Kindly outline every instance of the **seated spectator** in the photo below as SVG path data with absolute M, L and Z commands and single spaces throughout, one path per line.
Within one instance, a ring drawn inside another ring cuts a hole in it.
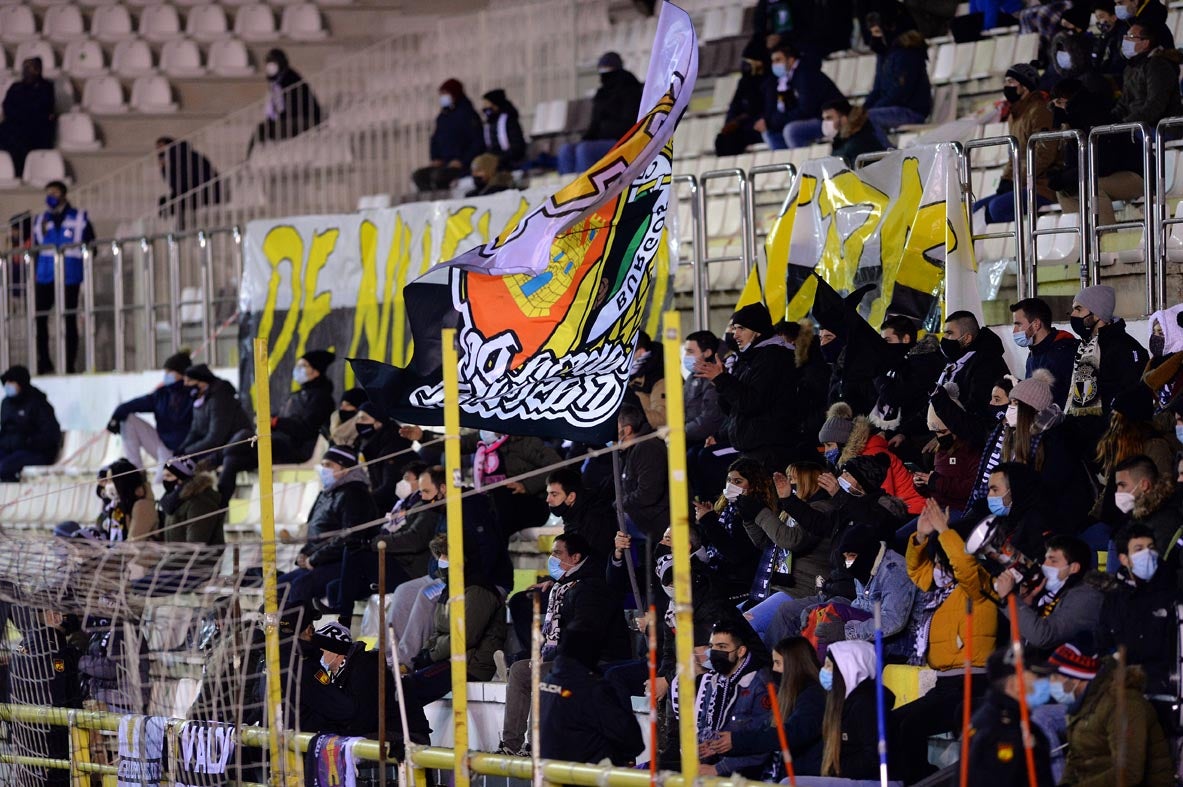
M 843 97 L 826 102 L 822 106 L 822 114 L 821 137 L 832 141 L 831 155 L 843 159 L 849 167 L 853 167 L 857 158 L 864 153 L 871 153 L 884 150 L 884 146 L 869 119 L 867 112 L 863 107 L 854 107 Z
M 927 422 L 935 443 L 932 471 L 919 471 L 913 474 L 913 480 L 917 493 L 929 499 L 929 504 L 934 502 L 955 521 L 967 509 L 976 478 L 977 466 L 981 457 L 981 444 L 974 441 L 973 437 L 961 436 L 952 431 L 937 415 L 930 403 Z M 955 383 L 946 383 L 945 392 L 955 407 L 960 407 Z
M 164 464 L 182 444 L 188 434 L 193 417 L 193 401 L 183 379 L 184 372 L 192 366 L 189 354 L 183 351 L 171 356 L 164 362 L 163 382 L 150 393 L 121 404 L 115 409 L 107 426 L 108 431 L 121 435 L 124 455 L 137 467 L 143 468 L 142 452 L 146 452 L 156 460 L 158 466 L 156 474 L 159 479 Z M 152 413 L 155 426 L 139 417 L 138 413 Z
M 597 63 L 601 84 L 594 96 L 591 121 L 580 142 L 564 144 L 558 152 L 558 169 L 561 174 L 573 174 L 587 171 L 614 146 L 637 122 L 644 86 L 633 74 L 625 69 L 620 55 L 615 52 L 605 52 Z
M 504 90 L 499 88 L 488 91 L 482 96 L 481 113 L 484 120 L 484 142 L 486 151 L 498 157 L 500 168 L 509 171 L 519 167 L 526 158 L 527 144 L 521 125 L 518 109 L 508 99 Z
M 666 448 L 663 441 L 651 438 L 653 431 L 640 408 L 626 404 L 621 406 L 617 416 L 618 442 L 622 449 L 621 466 L 621 504 L 630 524 L 630 534 L 640 536 L 650 541 L 657 541 L 670 523 L 669 490 Z
M 1037 69 L 1028 63 L 1019 63 L 1010 67 L 1005 74 L 1003 94 L 1009 104 L 1008 133 L 1017 139 L 1019 168 L 1017 176 L 1009 161 L 1004 169 L 995 195 L 978 200 L 974 205 L 974 211 L 984 210 L 984 222 L 989 223 L 1009 223 L 1015 220 L 1014 201 L 1013 196 L 1015 189 L 1019 188 L 1021 204 L 1025 204 L 1027 148 L 1029 138 L 1032 134 L 1052 130 L 1052 114 L 1047 105 L 1046 97 L 1039 88 L 1039 77 Z M 1036 206 L 1051 204 L 1055 195 L 1048 185 L 1047 172 L 1056 160 L 1057 150 L 1054 145 L 1038 145 L 1035 162 Z
M 1057 672 L 1050 677 L 1051 696 L 1069 708 L 1066 763 L 1062 784 L 1139 784 L 1148 787 L 1170 787 L 1175 781 L 1171 747 L 1152 706 L 1145 696 L 1146 675 L 1137 665 L 1120 670 L 1112 657 L 1097 658 L 1071 644 L 1066 644 L 1057 649 L 1048 661 Z
M 193 401 L 193 414 L 188 433 L 174 454 L 189 456 L 202 463 L 219 464 L 221 448 L 231 441 L 232 436 L 251 429 L 251 422 L 238 399 L 234 388 L 229 382 L 215 376 L 205 364 L 198 364 L 187 368 L 183 374 L 183 383 L 187 392 Z
M 248 145 L 247 154 L 248 159 L 255 144 L 291 139 L 322 123 L 322 110 L 310 87 L 301 74 L 291 67 L 284 51 L 274 47 L 265 56 L 264 71 L 269 84 L 267 98 L 264 109 L 264 119 L 257 127 Z
M 109 465 L 100 472 L 100 483 L 104 485 L 105 498 L 110 502 L 95 524 L 104 539 L 112 542 L 131 541 L 146 541 L 156 536 L 158 517 L 151 486 L 142 471 L 125 459 L 119 459 Z
M 742 54 L 740 73 L 733 96 L 724 117 L 724 124 L 715 139 L 715 152 L 717 156 L 736 155 L 745 151 L 748 146 L 765 141 L 774 149 L 783 149 L 783 137 L 766 134 L 767 128 L 765 119 L 765 81 L 769 73 L 768 53 L 762 42 L 754 40 L 747 44 Z
M 42 78 L 43 63 L 39 56 L 23 60 L 21 67 L 21 79 L 12 83 L 5 94 L 2 107 L 4 120 L 0 124 L 0 149 L 9 153 L 13 161 L 15 176 L 20 177 L 23 173 L 24 164 L 28 153 L 33 150 L 53 148 L 56 134 L 56 121 L 55 98 L 53 82 Z
M 1172 548 L 1183 534 L 1183 515 L 1174 496 L 1175 486 L 1172 477 L 1161 473 L 1152 459 L 1145 455 L 1137 455 L 1120 462 L 1115 468 L 1116 484 L 1114 498 L 1116 507 L 1124 514 L 1130 516 L 1130 524 L 1148 527 L 1153 534 L 1158 554 L 1175 554 Z
M 471 166 L 471 172 L 474 188 L 465 193 L 465 198 L 470 198 L 495 194 L 515 187 L 512 173 L 501 169 L 501 161 L 494 153 L 483 153 L 473 158 Z
M 1100 436 L 1117 395 L 1139 383 L 1149 357 L 1148 353 L 1138 340 L 1128 334 L 1124 320 L 1114 317 L 1116 294 L 1112 287 L 1097 285 L 1085 288 L 1074 298 L 1071 316 L 1072 329 L 1082 339 L 1076 355 L 1066 415 L 1092 420 L 1079 422 L 1078 429 L 1085 430 L 1094 439 Z
M 842 93 L 828 76 L 822 72 L 818 61 L 804 57 L 798 48 L 783 43 L 771 52 L 771 72 L 765 81 L 764 119 L 766 139 L 782 142 L 789 148 L 805 147 L 822 138 L 822 109 L 825 104 L 843 98 Z M 777 149 L 783 146 L 770 142 L 770 147 Z
M 870 46 L 877 56 L 876 68 L 873 87 L 863 104 L 884 148 L 890 147 L 888 132 L 901 125 L 924 123 L 932 110 L 933 102 L 927 67 L 927 46 L 923 36 L 913 28 L 897 32 L 896 22 L 884 19 L 878 24 L 867 24 L 870 34 Z
M 354 419 L 358 437 L 357 446 L 364 460 L 375 505 L 379 512 L 391 511 L 398 501 L 397 489 L 404 476 L 402 469 L 409 459 L 415 458 L 411 442 L 400 435 L 398 422 L 388 418 L 378 405 L 368 400 L 360 406 Z
M 0 402 L 0 483 L 18 483 L 22 469 L 29 465 L 52 465 L 57 459 L 61 444 L 61 432 L 54 409 L 42 391 L 31 384 L 31 378 L 27 367 L 17 365 L 9 368 L 0 377 L 3 388 L 3 398 Z
M 222 180 L 214 166 L 206 156 L 194 149 L 188 141 L 178 141 L 171 137 L 163 136 L 156 139 L 155 146 L 161 174 L 170 189 L 168 195 L 160 198 L 161 215 L 178 215 L 180 229 L 185 229 L 194 219 L 194 212 L 199 208 L 211 205 L 219 205 L 222 201 Z
M 1011 305 L 1010 310 L 1014 316 L 1012 337 L 1016 345 L 1028 350 L 1025 368 L 1025 376 L 1030 378 L 1037 369 L 1047 369 L 1053 377 L 1052 388 L 1052 402 L 1062 408 L 1066 405 L 1078 341 L 1068 332 L 1055 328 L 1050 307 L 1044 300 L 1037 298 L 1028 298 Z
M 1096 20 L 1097 32 L 1093 39 L 1092 58 L 1093 67 L 1101 74 L 1118 78 L 1125 69 L 1126 60 L 1122 53 L 1122 44 L 1129 25 L 1117 16 L 1114 0 L 1095 0 L 1093 13 Z
M 1039 87 L 1043 92 L 1051 91 L 1057 83 L 1066 78 L 1078 78 L 1093 71 L 1092 52 L 1093 39 L 1086 33 L 1090 23 L 1091 11 L 1087 4 L 1076 4 L 1062 14 L 1060 22 L 1062 29 L 1052 37 L 1048 47 L 1049 61 L 1045 73 L 1039 81 Z
M 440 110 L 430 142 L 431 164 L 414 171 L 412 178 L 419 192 L 439 191 L 448 189 L 454 181 L 464 176 L 470 169 L 473 160 L 484 151 L 483 126 L 480 118 L 467 95 L 461 82 L 453 78 L 442 83 L 439 88 L 439 100 Z
M 224 527 L 226 512 L 221 506 L 212 473 L 198 471 L 195 461 L 184 458 L 176 458 L 167 460 L 163 467 L 162 481 L 165 492 L 158 503 L 161 528 L 160 539 L 166 543 L 191 545 L 195 551 L 179 551 L 169 556 L 159 567 L 162 572 L 179 572 L 173 576 L 164 575 L 145 579 L 162 588 L 173 592 L 181 588 L 196 588 L 211 578 L 222 556 L 219 548 L 225 544 Z
M 764 731 L 771 723 L 771 702 L 767 692 L 768 676 L 752 656 L 740 633 L 724 623 L 715 624 L 711 634 L 708 655 L 709 670 L 700 678 L 695 704 L 695 711 L 699 741 L 709 741 L 724 732 L 729 732 L 734 737 Z M 708 777 L 738 774 L 746 778 L 759 778 L 771 756 L 767 750 L 746 756 L 712 756 L 700 745 L 700 774 Z
M 1027 645 L 1047 651 L 1082 636 L 1093 636 L 1102 604 L 1102 593 L 1084 577 L 1090 564 L 1090 550 L 1085 543 L 1072 536 L 1058 535 L 1048 539 L 1042 579 L 1035 587 L 1019 586 L 1014 571 L 1005 571 L 994 580 L 994 590 L 1002 601 L 1018 588 L 1021 598 L 1017 608 L 1020 634 Z M 1005 604 L 1001 608 L 1005 615 L 1008 609 Z
M 564 532 L 578 534 L 589 544 L 592 550 L 599 558 L 607 560 L 613 550 L 618 523 L 614 512 L 607 502 L 596 499 L 590 490 L 585 490 L 581 474 L 575 467 L 568 466 L 551 471 L 546 480 L 547 502 L 550 514 L 563 520 Z
M 309 350 L 299 357 L 293 369 L 292 379 L 301 389 L 289 395 L 272 420 L 271 447 L 273 464 L 300 464 L 308 461 L 312 456 L 321 432 L 327 427 L 331 415 L 336 409 L 333 394 L 333 383 L 327 376 L 328 367 L 335 359 L 335 354 L 327 350 Z M 235 492 L 237 473 L 258 468 L 257 446 L 248 443 L 240 443 L 226 448 L 223 454 L 222 468 L 218 485 L 225 506 Z M 254 431 L 248 428 L 233 435 L 232 442 L 248 440 Z
M 840 449 L 835 466 L 844 468 L 848 462 L 856 457 L 867 457 L 882 456 L 887 460 L 888 472 L 882 483 L 882 489 L 888 495 L 902 500 L 910 514 L 917 515 L 923 509 L 924 499 L 915 489 L 911 474 L 900 459 L 889 449 L 887 440 L 881 431 L 875 428 L 868 417 L 860 415 L 854 418 L 845 441 L 840 442 L 821 439 L 823 435 L 830 436 L 828 428 L 841 430 L 835 422 L 841 421 L 843 412 L 840 408 L 841 403 L 837 403 L 829 410 L 830 415 L 818 436 L 829 459 L 835 447 Z
M 328 439 L 331 444 L 357 446 L 358 437 L 355 418 L 359 407 L 369 399 L 363 388 L 357 387 L 345 391 L 342 395 L 338 408 L 330 417 L 328 428 Z
M 697 529 L 707 550 L 709 564 L 716 573 L 716 581 L 734 604 L 746 604 L 749 600 L 758 602 L 765 598 L 769 590 L 766 580 L 758 594 L 759 598 L 752 598 L 753 577 L 758 571 L 761 554 L 759 547 L 747 535 L 744 523 L 753 521 L 762 508 L 777 510 L 777 498 L 771 475 L 759 462 L 743 456 L 729 467 L 726 486 L 714 504 L 694 501 L 694 511 Z M 740 500 L 744 497 L 750 497 L 750 506 L 741 505 Z
M 819 674 L 821 686 L 828 692 L 822 725 L 823 747 L 821 775 L 849 779 L 879 779 L 879 769 L 876 685 L 877 667 L 874 646 L 868 642 L 837 642 L 831 645 Z M 886 707 L 894 705 L 894 693 L 884 686 L 883 693 Z
M 987 661 L 986 676 L 989 686 L 984 703 L 974 711 L 971 724 L 973 735 L 970 740 L 969 787 L 996 787 L 1028 784 L 1028 773 L 1024 753 L 1024 736 L 1021 724 L 1020 699 L 1025 693 L 1028 707 L 1033 708 L 1045 704 L 1049 697 L 1050 682 L 1047 675 L 1051 670 L 1039 661 L 1039 654 L 1030 647 L 1025 648 L 1022 657 L 1023 669 L 1022 684 L 1018 676 L 1012 648 L 1008 646 L 992 653 Z M 1054 785 L 1050 762 L 1051 756 L 1048 740 L 1039 726 L 1034 724 L 1030 727 L 1037 785 Z

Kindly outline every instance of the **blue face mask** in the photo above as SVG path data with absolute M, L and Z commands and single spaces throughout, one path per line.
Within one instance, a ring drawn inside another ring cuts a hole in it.
M 1026 698 L 1028 706 L 1032 708 L 1041 706 L 1047 704 L 1051 696 L 1051 684 L 1048 678 L 1044 677 L 1042 678 L 1037 678 L 1029 690 Z
M 697 359 L 693 356 L 689 355 L 682 355 L 682 367 L 689 373 L 693 373 L 695 364 Z
M 1181 443 L 1183 443 L 1183 424 L 1176 424 L 1175 428 L 1175 432 L 1177 439 Z
M 47 195 L 45 199 L 47 206 L 51 209 L 55 209 L 61 202 L 60 198 L 54 195 Z
M 841 448 L 827 449 L 824 454 L 826 461 L 832 465 L 836 465 L 841 453 Z
M 561 562 L 558 558 L 552 555 L 548 558 L 547 567 L 549 575 L 556 580 L 560 579 L 564 575 L 565 571 L 562 567 Z
M 322 488 L 328 489 L 335 483 L 336 478 L 332 469 L 322 465 L 316 468 L 317 472 L 322 484 Z
M 181 380 L 180 375 L 171 371 L 165 371 L 163 377 L 163 384 L 166 386 L 174 384 Z
M 822 688 L 828 692 L 832 690 L 833 684 L 833 671 L 829 668 L 822 668 L 819 672 L 819 681 Z
M 774 76 L 779 79 L 787 75 L 788 71 L 787 66 L 782 63 L 771 63 L 771 71 Z
M 996 516 L 1004 516 L 1009 514 L 1011 507 L 1003 502 L 1004 498 L 1001 497 L 989 496 L 987 502 L 990 512 Z
M 1074 694 L 1065 691 L 1064 684 L 1061 680 L 1060 682 L 1050 682 L 1050 696 L 1057 704 L 1064 705 L 1069 705 L 1073 703 L 1075 699 Z
M 15 398 L 19 393 L 19 387 L 14 383 L 4 383 L 4 395 L 8 398 Z
M 1018 332 L 1016 333 L 1012 333 L 1012 339 L 1017 346 L 1021 348 L 1026 348 L 1030 346 L 1033 340 L 1024 332 Z
M 439 571 L 446 572 L 450 564 L 448 560 L 444 559 L 438 559 L 437 563 Z
M 298 366 L 293 369 L 292 378 L 297 384 L 304 385 L 308 380 L 307 372 L 305 368 Z

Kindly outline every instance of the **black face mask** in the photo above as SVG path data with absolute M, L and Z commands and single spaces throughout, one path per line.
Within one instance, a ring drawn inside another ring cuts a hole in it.
M 376 431 L 374 424 L 362 423 L 358 423 L 356 427 L 357 434 L 363 438 L 372 434 Z
M 965 349 L 958 340 L 947 338 L 940 340 L 939 344 L 943 355 L 951 362 L 955 362 L 964 355 Z
M 1018 92 L 1018 88 L 1014 86 L 1004 86 L 1003 90 L 1003 94 L 1005 98 L 1009 103 L 1013 104 L 1019 101 L 1020 99 Z
M 708 652 L 708 658 L 713 670 L 720 674 L 728 674 L 733 668 L 736 662 L 732 657 L 733 653 L 710 649 Z
M 820 351 L 823 359 L 828 363 L 832 364 L 836 363 L 844 347 L 844 343 L 840 339 L 836 339 L 828 343 L 820 346 Z
M 178 488 L 180 484 L 179 480 L 173 479 L 175 480 L 162 480 L 162 484 L 166 494 L 172 492 Z
M 885 54 L 889 48 L 885 38 L 871 36 L 869 44 L 870 48 L 875 54 L 880 55 Z
M 550 513 L 560 518 L 567 514 L 570 510 L 571 506 L 565 502 L 558 505 L 549 507 Z
M 495 108 L 486 108 L 482 110 L 485 119 L 491 121 L 498 116 L 498 112 Z
M 190 386 L 189 389 L 189 396 L 193 399 L 197 399 L 201 397 L 201 392 L 198 386 Z
M 338 409 L 339 423 L 344 423 L 350 420 L 356 416 L 358 411 L 354 410 L 349 411 L 342 409 Z
M 1164 354 L 1165 348 L 1165 336 L 1156 335 L 1152 335 L 1149 339 L 1149 348 L 1153 357 L 1160 358 Z
M 951 434 L 946 434 L 937 437 L 937 445 L 942 450 L 947 450 L 952 447 L 955 439 L 955 436 Z
M 486 178 L 474 176 L 472 179 L 475 187 L 479 189 L 482 189 L 488 185 L 488 181 Z
M 988 405 L 987 409 L 994 421 L 1000 419 L 1009 405 Z
M 1092 337 L 1093 329 L 1096 323 L 1090 325 L 1085 322 L 1087 318 L 1083 317 L 1071 316 L 1070 323 L 1073 330 L 1083 340 L 1087 341 Z

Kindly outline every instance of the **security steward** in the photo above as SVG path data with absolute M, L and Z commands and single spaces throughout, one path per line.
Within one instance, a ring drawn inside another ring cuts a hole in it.
M 987 676 L 990 685 L 983 703 L 972 717 L 968 787 L 1025 787 L 1029 784 L 1020 718 L 1019 689 L 1012 649 L 1007 647 L 993 653 L 987 663 Z M 1046 703 L 1050 692 L 1048 676 L 1053 671 L 1045 664 L 1041 663 L 1029 647 L 1023 653 L 1023 685 L 1030 708 Z M 1046 738 L 1036 725 L 1030 725 L 1034 740 L 1034 760 L 1037 784 L 1041 787 L 1051 787 L 1054 783 L 1050 763 L 1050 749 Z

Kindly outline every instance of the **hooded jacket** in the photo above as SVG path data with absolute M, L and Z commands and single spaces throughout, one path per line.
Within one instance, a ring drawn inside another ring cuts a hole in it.
M 644 88 L 643 84 L 629 71 L 621 69 L 601 75 L 601 85 L 594 95 L 592 109 L 591 121 L 583 137 L 584 140 L 609 140 L 616 141 L 622 138 L 636 123 Z
M 870 123 L 865 109 L 861 106 L 853 108 L 847 119 L 847 127 L 844 134 L 837 135 L 833 140 L 831 155 L 843 159 L 849 167 L 853 167 L 855 162 L 859 155 L 883 150 L 883 145 L 879 140 L 874 128 Z
M 368 480 L 364 468 L 354 467 L 349 470 L 329 489 L 322 490 L 315 500 L 309 515 L 307 525 L 307 542 L 299 553 L 306 555 L 311 565 L 318 566 L 341 561 L 347 545 L 367 545 L 380 526 L 374 524 L 365 529 L 342 536 L 333 535 L 338 531 L 346 530 L 362 524 L 376 520 L 379 516 L 368 487 Z
M 1104 417 L 1109 418 L 1114 397 L 1138 384 L 1149 360 L 1149 353 L 1136 339 L 1128 334 L 1124 320 L 1120 318 L 1099 328 L 1097 335 L 1101 355 L 1097 378 Z
M 1180 96 L 1179 81 L 1180 54 L 1177 50 L 1159 48 L 1128 60 L 1123 75 L 1121 95 L 1115 108 L 1116 122 L 1129 123 L 1139 122 L 1152 129 L 1163 118 L 1183 115 L 1183 101 Z
M 1028 94 L 1010 107 L 1010 114 L 1008 118 L 1008 133 L 1017 139 L 1020 154 L 1019 175 L 1017 179 L 1009 161 L 1003 171 L 1002 178 L 1018 183 L 1021 188 L 1025 188 L 1027 140 L 1031 135 L 1052 129 L 1052 114 L 1047 105 L 1045 94 L 1038 90 L 1031 90 Z M 1055 201 L 1055 192 L 1048 186 L 1047 172 L 1057 159 L 1057 146 L 1044 144 L 1037 148 L 1035 166 L 1036 191 L 1039 196 L 1049 201 Z
M 176 452 L 185 439 L 189 431 L 193 417 L 193 402 L 189 395 L 189 391 L 180 380 L 172 384 L 162 385 L 146 395 L 122 403 L 114 411 L 111 419 L 122 423 L 132 413 L 153 413 L 156 431 L 162 442 L 172 451 Z
M 0 402 L 0 455 L 18 451 L 29 451 L 37 454 L 44 464 L 52 464 L 57 457 L 61 443 L 61 432 L 54 409 L 43 392 L 26 381 L 17 397 L 4 397 Z
M 180 542 L 199 545 L 216 546 L 225 544 L 223 528 L 226 513 L 222 510 L 220 495 L 216 489 L 213 476 L 209 473 L 199 473 L 170 493 L 165 493 L 160 502 L 164 515 L 163 519 L 164 527 L 163 542 Z M 180 523 L 186 523 L 184 527 L 173 527 Z
M 742 453 L 783 450 L 792 444 L 795 431 L 793 423 L 783 410 L 791 402 L 795 387 L 795 370 L 793 353 L 774 338 L 760 337 L 739 354 L 731 371 L 720 374 L 713 380 L 719 399 L 719 404 L 724 416 L 723 431 L 731 445 Z
M 322 374 L 302 386 L 300 390 L 289 395 L 280 410 L 273 429 L 288 436 L 291 441 L 292 461 L 301 463 L 310 459 L 315 449 L 320 432 L 327 427 L 330 417 L 336 408 L 333 396 L 333 385 L 326 375 Z
M 871 434 L 871 423 L 865 416 L 859 416 L 854 421 L 854 425 L 849 438 L 843 449 L 839 459 L 839 467 L 857 456 L 872 456 L 880 454 L 886 455 L 890 463 L 882 488 L 887 495 L 898 498 L 904 502 L 910 514 L 917 515 L 924 509 L 925 499 L 916 490 L 910 473 L 899 458 L 890 449 L 882 434 Z
M 1059 329 L 1051 331 L 1048 337 L 1034 345 L 1030 346 L 1025 366 L 1025 377 L 1030 378 L 1037 369 L 1045 369 L 1052 374 L 1054 380 L 1052 384 L 1052 402 L 1062 408 L 1066 406 L 1079 339 L 1067 332 Z M 1051 150 L 1053 146 L 1045 146 Z
M 840 776 L 844 779 L 878 779 L 879 771 L 876 685 L 876 667 L 873 647 L 868 643 L 837 642 L 829 645 L 827 655 L 833 659 L 836 669 L 841 672 L 846 688 L 846 695 L 842 713 L 842 740 L 839 760 Z M 884 697 L 886 707 L 893 707 L 895 699 L 892 691 L 885 686 Z
M 1174 496 L 1175 488 L 1169 477 L 1162 479 L 1137 501 L 1133 510 L 1131 522 L 1148 526 L 1154 533 L 1154 541 L 1160 556 L 1164 556 L 1160 564 L 1160 571 L 1165 573 L 1173 570 L 1178 587 L 1183 588 L 1183 567 L 1180 567 L 1178 541 L 1183 532 L 1183 515 Z
M 430 140 L 430 158 L 446 163 L 455 160 L 460 161 L 462 169 L 466 171 L 470 168 L 472 160 L 484 150 L 483 126 L 480 118 L 468 97 L 462 94 L 454 97 L 454 106 L 441 110 L 437 117 L 435 127 Z
M 577 762 L 599 762 L 606 758 L 619 767 L 630 765 L 645 750 L 641 731 L 631 708 L 623 704 L 617 692 L 598 674 L 574 658 L 560 654 L 541 684 L 540 705 L 541 726 L 549 733 L 542 736 L 541 758 Z
M 192 419 L 188 434 L 177 452 L 183 454 L 192 454 L 206 451 L 228 443 L 234 434 L 242 430 L 253 431 L 253 426 L 237 397 L 234 387 L 224 379 L 216 378 L 209 385 L 204 396 L 194 401 Z
M 670 511 L 667 466 L 667 450 L 663 441 L 651 438 L 629 445 L 623 452 L 622 485 L 622 506 L 625 512 L 636 524 L 656 541 L 670 524 Z M 646 422 L 636 436 L 643 437 L 652 433 L 652 429 Z
M 897 36 L 885 53 L 878 55 L 873 89 L 863 103 L 865 109 L 884 107 L 902 107 L 913 110 L 926 118 L 932 111 L 932 91 L 927 69 L 927 47 L 924 37 L 916 30 L 909 30 Z

